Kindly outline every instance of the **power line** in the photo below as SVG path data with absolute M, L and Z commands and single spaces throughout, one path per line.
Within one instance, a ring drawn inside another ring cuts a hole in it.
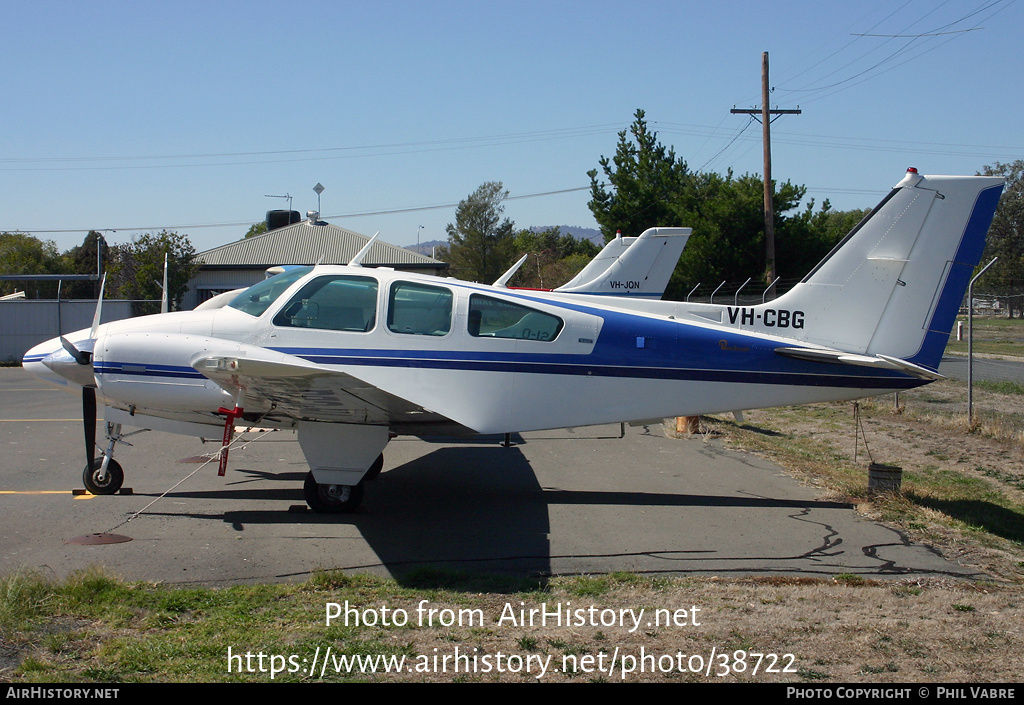
M 14 157 L 0 158 L 0 171 L 86 171 L 217 167 L 271 163 L 281 163 L 361 158 L 456 150 L 578 138 L 619 132 L 624 126 L 620 123 L 608 123 L 599 125 L 564 128 L 486 136 L 359 146 L 345 146 L 309 149 L 211 153 L 120 156 L 78 157 Z M 188 160 L 219 160 L 197 163 L 165 163 L 143 164 L 137 162 Z M 131 164 L 117 164 L 117 162 L 136 162 Z M 46 166 L 24 166 L 33 163 Z
M 913 44 L 909 44 L 902 47 L 892 54 L 886 57 L 873 66 L 853 76 L 827 86 L 809 87 L 789 89 L 785 88 L 779 88 L 785 92 L 803 92 L 823 90 L 846 82 L 884 63 L 899 54 L 907 50 Z M 889 42 L 886 42 L 872 48 L 846 63 L 821 77 L 818 81 L 822 80 L 839 72 L 878 50 Z M 899 10 L 895 11 L 870 28 L 873 29 L 890 18 L 909 3 L 905 3 Z M 925 16 L 916 20 L 904 29 L 909 29 L 939 8 L 932 8 Z M 853 39 L 847 46 L 851 46 L 857 39 Z M 859 35 L 853 34 L 854 38 Z
M 755 122 L 755 121 L 752 115 L 747 123 L 736 133 L 730 141 L 715 154 L 696 170 L 701 173 L 707 166 L 713 162 L 739 139 L 750 125 Z
M 919 38 L 939 36 L 951 34 L 958 34 L 985 29 L 980 27 L 944 32 L 936 32 L 904 35 L 900 34 L 872 34 L 864 33 L 856 34 L 853 36 L 883 38 Z
M 844 45 L 833 51 L 823 59 L 816 62 L 792 76 L 783 80 L 793 81 L 803 75 L 823 64 L 833 57 L 837 55 L 853 44 L 857 39 L 851 39 Z M 888 15 L 870 27 L 869 31 L 880 25 L 907 6 L 913 0 L 906 0 L 906 2 L 898 8 L 894 10 Z M 824 46 L 830 46 L 835 43 L 835 40 L 829 40 Z M 880 9 L 888 3 L 884 2 L 875 9 Z M 861 19 L 868 16 L 864 15 Z
M 245 227 L 252 224 L 251 220 L 241 221 L 209 223 L 125 227 L 110 227 L 100 228 L 96 227 L 57 229 L 19 229 L 12 231 L 0 228 L 4 232 L 20 232 L 36 234 L 62 234 L 93 231 L 105 232 L 169 230 L 189 230 L 226 227 Z M 330 215 L 321 216 L 324 218 L 337 219 L 398 214 L 452 208 L 458 207 L 459 202 L 438 204 Z M 520 200 L 590 190 L 590 186 L 586 186 L 512 196 L 508 196 L 505 200 Z
M 897 146 L 903 151 L 950 156 L 1007 159 L 1024 152 L 1024 148 L 1011 146 L 950 143 L 852 137 L 848 135 L 827 135 L 811 133 L 773 131 L 774 142 L 803 146 L 823 147 L 839 149 L 889 151 Z M 651 124 L 657 125 L 660 134 L 674 134 L 713 138 L 714 134 L 705 131 L 718 129 L 707 126 L 658 121 Z M 741 137 L 749 123 L 732 136 L 726 148 Z M 705 163 L 702 169 L 718 157 L 724 148 Z M 742 138 L 746 141 L 756 142 L 756 138 L 750 136 Z M 677 129 L 681 127 L 689 129 Z
M 953 20 L 925 32 L 914 33 L 907 30 L 921 23 L 948 2 L 946 1 L 904 27 L 901 31 L 894 33 L 884 33 L 874 31 L 910 4 L 906 3 L 863 32 L 851 33 L 854 38 L 822 60 L 785 80 L 791 81 L 828 61 L 856 43 L 870 37 L 881 38 L 887 40 L 802 87 L 778 87 L 779 92 L 803 94 L 801 102 L 806 103 L 824 98 L 879 76 L 935 50 L 962 35 L 983 28 L 979 27 L 957 30 L 950 30 L 955 26 L 991 10 L 986 16 L 979 18 L 979 22 L 987 21 L 1009 6 L 1006 0 L 987 0 L 973 10 Z M 905 44 L 870 66 L 826 85 L 815 85 L 831 76 L 836 75 L 897 39 L 910 39 Z M 937 45 L 933 42 L 941 37 L 947 37 Z M 895 60 L 903 58 L 899 63 L 887 66 Z

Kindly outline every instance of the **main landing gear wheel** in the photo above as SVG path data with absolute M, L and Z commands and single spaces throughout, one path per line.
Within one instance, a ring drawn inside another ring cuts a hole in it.
M 113 459 L 109 460 L 105 479 L 101 481 L 99 477 L 104 457 L 93 458 L 90 465 L 83 470 L 83 481 L 87 490 L 93 495 L 113 495 L 119 491 L 124 481 L 124 475 L 122 467 Z
M 362 481 L 355 486 L 328 484 L 318 484 L 311 471 L 307 476 L 304 483 L 304 495 L 309 508 L 318 513 L 351 513 L 358 507 L 362 500 L 364 487 Z

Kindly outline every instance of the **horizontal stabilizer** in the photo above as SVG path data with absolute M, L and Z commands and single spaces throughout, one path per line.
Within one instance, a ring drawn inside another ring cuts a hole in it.
M 924 379 L 933 380 L 946 379 L 943 375 L 924 367 L 900 359 L 885 355 L 869 356 L 822 348 L 804 348 L 781 347 L 775 348 L 775 352 L 786 357 L 825 363 L 842 364 L 896 370 Z

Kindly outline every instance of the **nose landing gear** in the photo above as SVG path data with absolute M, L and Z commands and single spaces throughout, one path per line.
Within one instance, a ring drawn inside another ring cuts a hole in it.
M 118 462 L 107 456 L 101 456 L 94 459 L 90 465 L 83 470 L 83 481 L 87 490 L 93 495 L 109 495 L 116 494 L 123 484 L 124 476 L 123 470 Z M 104 461 L 107 461 L 104 469 Z
M 83 482 L 87 490 L 94 495 L 114 495 L 121 489 L 124 479 L 124 472 L 119 463 L 113 459 L 114 448 L 116 443 L 122 443 L 132 446 L 123 439 L 150 429 L 142 429 L 126 434 L 121 434 L 121 424 L 107 422 L 106 427 L 106 435 L 108 442 L 106 450 L 101 456 L 93 458 L 83 471 Z

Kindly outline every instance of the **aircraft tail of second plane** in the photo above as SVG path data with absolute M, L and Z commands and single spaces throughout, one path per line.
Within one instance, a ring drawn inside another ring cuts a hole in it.
M 677 262 L 691 234 L 692 228 L 661 227 L 647 229 L 638 237 L 617 237 L 609 241 L 604 248 L 578 275 L 555 291 L 565 293 L 588 294 L 623 297 L 646 297 L 652 299 L 660 299 L 664 293 Z

